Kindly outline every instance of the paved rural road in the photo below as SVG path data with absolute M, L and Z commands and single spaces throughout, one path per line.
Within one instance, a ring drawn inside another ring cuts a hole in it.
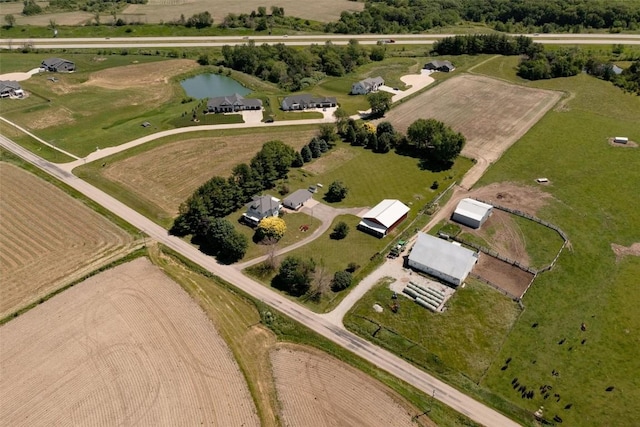
M 35 48 L 73 48 L 77 49 L 88 48 L 122 48 L 193 47 L 220 47 L 226 45 L 244 44 L 251 40 L 259 44 L 273 44 L 280 43 L 292 46 L 307 46 L 313 44 L 322 44 L 329 41 L 336 45 L 346 45 L 350 39 L 356 39 L 362 44 L 376 44 L 380 40 L 388 40 L 393 39 L 397 45 L 419 45 L 432 44 L 437 40 L 454 34 L 351 35 L 321 35 L 261 36 L 252 36 L 247 38 L 239 36 L 169 37 L 125 37 L 103 38 L 30 38 L 0 39 L 0 48 L 11 49 L 19 49 L 28 44 Z M 529 34 L 523 34 L 534 38 L 538 43 L 547 44 L 640 44 L 640 35 L 628 34 L 540 34 L 536 36 Z
M 499 426 L 510 427 L 518 424 L 492 409 L 415 367 L 398 357 L 347 331 L 342 327 L 335 324 L 245 276 L 233 266 L 220 265 L 211 257 L 205 255 L 186 242 L 173 236 L 169 236 L 166 230 L 112 197 L 70 173 L 26 150 L 0 134 L 0 146 L 10 151 L 78 191 L 131 224 L 157 241 L 167 246 L 251 295 L 323 336 L 386 371 L 412 385 L 426 394 L 431 395 L 445 404 L 475 421 L 486 426 Z

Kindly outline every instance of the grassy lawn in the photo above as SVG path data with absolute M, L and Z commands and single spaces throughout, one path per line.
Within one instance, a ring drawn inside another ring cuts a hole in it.
M 519 230 L 524 238 L 525 248 L 530 259 L 532 268 L 540 268 L 550 264 L 553 260 L 560 249 L 563 242 L 559 234 L 555 231 L 542 225 L 518 216 L 513 217 L 517 225 Z
M 30 136 L 23 133 L 14 127 L 4 122 L 0 121 L 0 133 L 25 148 L 31 151 L 46 160 L 57 163 L 64 163 L 73 161 L 74 159 L 50 147 L 40 143 L 40 142 Z
M 549 418 L 558 413 L 567 425 L 594 426 L 608 425 L 614 418 L 617 425 L 634 425 L 639 415 L 640 384 L 637 375 L 640 370 L 640 362 L 636 356 L 638 344 L 633 331 L 640 329 L 640 295 L 637 291 L 637 279 L 640 275 L 640 258 L 630 256 L 617 261 L 610 245 L 615 243 L 627 246 L 640 240 L 640 214 L 637 191 L 640 186 L 640 149 L 610 147 L 605 139 L 618 134 L 640 141 L 640 97 L 627 95 L 609 83 L 584 75 L 574 77 L 528 83 L 532 86 L 568 91 L 567 102 L 557 111 L 551 111 L 499 160 L 489 170 L 477 185 L 506 181 L 529 183 L 537 176 L 548 176 L 553 185 L 543 188 L 556 199 L 538 215 L 560 227 L 569 235 L 570 248 L 563 253 L 554 269 L 538 277 L 522 301 L 527 308 L 507 339 L 497 359 L 513 358 L 508 370 L 500 371 L 501 363 L 492 364 L 482 384 L 512 402 L 532 412 L 543 403 Z M 510 387 L 513 377 L 534 391 L 544 384 L 550 384 L 561 397 L 559 402 L 551 398 L 545 401 L 536 390 L 534 399 L 524 400 Z M 616 387 L 611 393 L 604 390 L 611 386 Z M 558 371 L 560 376 L 551 376 L 552 370 Z M 583 321 L 588 328 L 581 332 Z M 563 409 L 572 403 L 572 410 Z
M 370 150 L 340 142 L 335 148 L 301 169 L 292 171 L 289 177 L 290 185 L 303 188 L 320 183 L 324 184 L 317 196 L 318 200 L 323 198 L 331 182 L 338 180 L 343 181 L 350 190 L 344 201 L 332 204 L 338 207 L 359 207 L 374 206 L 385 198 L 398 199 L 412 208 L 413 212 L 419 210 L 453 182 L 460 179 L 473 164 L 469 159 L 459 157 L 450 171 L 434 172 L 420 169 L 418 159 L 390 152 L 385 154 L 374 153 Z M 438 190 L 432 190 L 430 187 L 435 180 L 441 184 Z
M 287 227 L 287 231 L 281 240 L 276 245 L 277 249 L 281 249 L 291 245 L 309 236 L 321 224 L 320 220 L 301 212 L 283 214 L 281 217 L 285 222 Z M 240 223 L 240 219 L 245 211 L 244 208 L 239 211 L 229 215 L 227 218 L 235 227 L 240 232 L 248 238 L 250 243 L 247 251 L 242 261 L 247 261 L 260 256 L 267 255 L 270 251 L 270 246 L 264 245 L 254 242 L 255 229 L 247 225 Z M 304 232 L 300 229 L 304 224 L 309 226 L 308 231 Z
M 331 280 L 335 272 L 346 269 L 348 264 L 352 262 L 362 267 L 367 265 L 375 255 L 391 241 L 394 237 L 388 237 L 384 239 L 379 239 L 356 229 L 360 219 L 351 215 L 343 215 L 336 218 L 327 232 L 309 244 L 282 255 L 280 259 L 290 256 L 294 256 L 305 259 L 313 258 L 316 263 L 316 275 L 324 268 L 325 279 Z M 338 304 L 346 295 L 349 291 L 335 292 L 330 290 L 317 302 L 304 297 L 296 298 L 289 297 L 316 312 L 327 312 Z M 341 240 L 334 240 L 329 237 L 336 224 L 343 220 L 349 226 L 350 230 L 346 238 Z M 269 286 L 276 272 L 272 272 L 266 276 L 259 273 L 260 268 L 250 267 L 245 272 Z M 354 274 L 354 282 L 357 283 L 361 279 L 360 268 Z M 288 295 L 282 291 L 282 295 Z
M 420 408 L 430 408 L 429 417 L 439 426 L 478 426 L 474 422 L 452 410 L 446 406 L 349 352 L 285 317 L 269 307 L 205 272 L 162 247 L 160 253 L 150 250 L 150 256 L 154 263 L 160 267 L 173 279 L 183 286 L 188 293 L 196 300 L 211 319 L 233 353 L 246 379 L 257 406 L 259 415 L 264 426 L 276 426 L 280 424 L 277 418 L 278 404 L 275 395 L 268 356 L 268 352 L 276 341 L 292 342 L 315 347 L 363 371 L 399 393 L 410 402 Z

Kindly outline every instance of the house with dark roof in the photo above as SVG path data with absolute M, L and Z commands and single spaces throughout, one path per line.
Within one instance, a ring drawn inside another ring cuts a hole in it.
M 367 78 L 353 84 L 351 90 L 351 94 L 357 95 L 360 94 L 366 94 L 377 91 L 380 86 L 384 85 L 384 79 L 380 76 L 373 78 Z
M 334 97 L 314 97 L 309 94 L 299 94 L 283 98 L 281 105 L 282 110 L 286 111 L 297 110 L 301 110 L 313 108 L 328 108 L 337 106 L 337 99 Z
M 299 189 L 284 199 L 283 202 L 284 207 L 289 209 L 296 210 L 300 209 L 308 200 L 312 198 L 312 192 L 306 189 Z
M 65 59 L 59 58 L 49 58 L 44 60 L 41 64 L 41 68 L 46 71 L 53 72 L 71 72 L 75 71 L 75 66 L 74 62 Z
M 248 110 L 262 110 L 262 101 L 259 99 L 254 99 L 246 98 L 236 93 L 234 95 L 210 98 L 207 103 L 207 112 L 214 113 L 234 112 Z
M 0 98 L 14 97 L 21 98 L 25 95 L 20 85 L 17 81 L 12 81 L 6 80 L 8 81 L 0 81 Z
M 445 72 L 450 72 L 455 70 L 455 68 L 451 62 L 447 60 L 442 61 L 438 60 L 434 60 L 424 65 L 426 66 L 422 67 L 427 70 Z
M 282 206 L 279 199 L 268 195 L 264 195 L 262 196 L 254 196 L 253 200 L 246 205 L 247 210 L 243 215 L 243 220 L 249 224 L 256 226 L 264 218 L 272 216 L 278 216 Z

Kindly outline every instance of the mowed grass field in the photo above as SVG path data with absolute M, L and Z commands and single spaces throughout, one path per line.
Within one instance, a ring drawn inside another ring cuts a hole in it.
M 0 198 L 0 275 L 2 279 L 0 305 L 0 319 L 34 302 L 52 292 L 123 255 L 130 250 L 133 242 L 132 236 L 57 187 L 14 165 L 0 161 L 0 180 L 2 187 Z
M 431 89 L 391 110 L 384 119 L 390 121 L 398 130 L 405 132 L 411 123 L 420 118 L 434 118 L 444 122 L 467 138 L 467 142 L 462 152 L 463 155 L 490 163 L 498 159 L 503 151 L 517 140 L 560 99 L 560 93 L 547 90 L 531 89 L 476 75 L 463 74 L 454 78 L 450 78 Z
M 179 286 L 165 275 L 146 258 L 137 259 L 96 275 L 58 295 L 0 328 L 0 401 L 0 425 L 23 425 L 28 418 L 28 425 L 57 425 L 69 422 L 78 425 L 111 425 L 130 424 L 153 425 L 199 424 L 260 426 L 260 422 L 244 377 L 225 342 L 202 310 Z
M 236 130 L 197 132 L 188 136 L 180 135 L 163 138 L 77 169 L 76 172 L 79 176 L 112 193 L 160 224 L 170 226 L 173 218 L 178 212 L 179 206 L 201 185 L 214 176 L 229 176 L 234 166 L 240 163 L 248 163 L 267 141 L 280 140 L 298 150 L 318 133 L 315 127 L 304 126 L 292 131 L 287 131 L 280 128 L 261 129 L 259 133 L 254 130 Z
M 548 206 L 541 209 L 538 215 L 562 228 L 569 236 L 571 249 L 564 251 L 554 269 L 538 277 L 523 299 L 526 308 L 482 382 L 484 386 L 531 412 L 544 405 L 546 418 L 561 416 L 565 425 L 594 426 L 610 425 L 633 426 L 640 416 L 640 408 L 637 403 L 640 398 L 640 362 L 638 358 L 640 319 L 638 286 L 640 274 L 640 257 L 629 256 L 616 260 L 611 243 L 627 246 L 640 241 L 640 213 L 637 190 L 640 186 L 640 149 L 616 147 L 607 144 L 607 138 L 622 135 L 636 141 L 640 140 L 640 97 L 626 94 L 609 83 L 584 75 L 574 77 L 527 83 L 531 87 L 566 91 L 564 102 L 540 121 L 487 172 L 477 186 L 494 182 L 513 181 L 528 185 L 535 177 L 547 176 L 553 184 L 541 188 L 553 196 Z M 506 59 L 485 64 L 474 71 L 504 77 Z M 510 383 L 514 379 L 536 393 L 533 399 L 523 399 Z M 543 385 L 552 385 L 551 396 L 545 400 L 538 389 Z M 511 356 L 512 360 L 507 370 L 501 371 L 502 362 Z M 583 322 L 587 330 L 580 330 Z

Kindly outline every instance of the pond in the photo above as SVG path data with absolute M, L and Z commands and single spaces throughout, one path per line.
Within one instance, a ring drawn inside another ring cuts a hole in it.
M 252 91 L 245 87 L 235 80 L 227 76 L 216 74 L 201 74 L 194 77 L 179 82 L 188 96 L 193 98 L 200 99 L 231 95 L 237 93 L 241 95 L 247 95 Z

